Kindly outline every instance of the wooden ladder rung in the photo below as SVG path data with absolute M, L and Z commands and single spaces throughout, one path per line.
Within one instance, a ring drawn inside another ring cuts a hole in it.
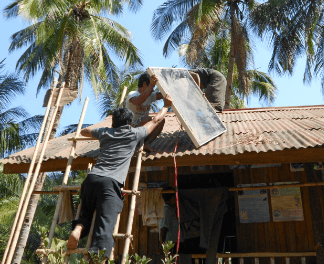
M 122 233 L 116 233 L 118 234 L 113 234 L 113 237 L 116 238 L 120 239 L 124 238 L 129 237 L 132 239 L 133 239 L 133 235 L 129 235 Z
M 81 189 L 81 186 L 79 185 L 77 186 L 55 186 L 53 187 L 53 191 L 61 192 L 66 191 L 77 191 Z M 122 193 L 127 194 L 133 194 L 133 193 L 137 195 L 140 194 L 140 191 L 137 191 L 135 192 L 131 190 L 126 190 L 122 189 Z

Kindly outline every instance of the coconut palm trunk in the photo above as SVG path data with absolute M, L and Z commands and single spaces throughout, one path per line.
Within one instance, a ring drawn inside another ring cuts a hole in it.
M 235 14 L 234 13 L 235 11 L 233 7 L 231 9 L 231 44 L 229 60 L 228 71 L 227 78 L 227 82 L 225 98 L 225 102 L 224 109 L 230 109 L 231 107 L 232 86 L 234 69 L 235 59 L 235 33 L 235 27 L 234 18 Z

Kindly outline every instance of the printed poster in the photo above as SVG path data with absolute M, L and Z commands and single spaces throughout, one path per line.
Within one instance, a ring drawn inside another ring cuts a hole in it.
M 289 187 L 287 188 L 276 188 L 270 190 L 271 198 L 272 212 L 273 220 L 274 222 L 285 221 L 303 221 L 304 219 L 300 187 Z M 276 182 L 274 183 L 270 183 L 270 185 L 296 184 L 299 182 Z
M 270 222 L 270 216 L 268 198 L 268 194 L 266 189 L 258 189 L 256 190 L 247 190 L 237 191 L 238 195 L 239 215 L 240 223 L 253 223 L 266 222 Z M 250 187 L 252 184 L 242 184 L 237 187 Z M 266 183 L 260 183 L 258 184 L 253 184 L 253 186 L 266 186 Z

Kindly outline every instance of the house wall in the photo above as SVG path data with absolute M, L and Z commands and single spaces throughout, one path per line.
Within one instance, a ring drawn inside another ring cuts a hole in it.
M 232 192 L 233 199 L 231 200 L 235 205 L 234 209 L 235 213 L 231 216 L 236 224 L 237 248 L 237 252 L 297 252 L 314 251 L 316 244 L 321 242 L 324 226 L 323 222 L 324 210 L 323 187 L 302 187 L 301 190 L 304 215 L 304 221 L 279 222 L 271 221 L 267 223 L 245 224 L 239 224 L 238 211 L 237 196 L 236 192 Z M 178 170 L 179 177 L 185 177 L 190 174 L 209 174 L 215 177 L 224 177 L 224 175 L 232 175 L 234 186 L 227 186 L 232 188 L 238 184 L 257 183 L 283 182 L 288 181 L 298 181 L 301 183 L 322 181 L 322 172 L 310 169 L 302 172 L 291 172 L 289 164 L 282 164 L 281 167 L 257 168 L 249 168 L 230 170 L 225 166 L 213 166 L 213 169 L 208 171 L 193 172 L 189 167 L 180 167 Z M 154 256 L 161 250 L 158 239 L 158 233 L 154 233 L 150 232 L 151 227 L 143 226 L 141 216 L 135 214 L 133 229 L 133 235 L 134 237 L 130 251 L 130 254 L 138 253 L 139 255 Z M 168 181 L 170 186 L 174 186 L 174 168 L 166 168 L 160 171 L 142 172 L 140 182 Z M 130 198 L 125 200 L 119 232 L 124 234 L 127 224 L 127 214 L 130 202 Z M 121 239 L 117 244 L 117 251 L 120 256 L 123 250 L 123 243 Z M 126 184 L 127 188 L 131 188 L 130 184 L 134 175 L 131 173 Z M 312 259 L 306 263 L 314 263 Z M 293 258 L 291 263 L 294 263 Z
M 301 192 L 304 214 L 304 221 L 298 221 L 276 222 L 271 221 L 267 223 L 242 224 L 237 221 L 237 244 L 239 252 L 300 252 L 315 251 L 315 247 L 317 243 L 321 243 L 321 236 L 324 232 L 323 219 L 324 208 L 323 187 L 318 186 L 316 187 L 301 187 Z M 250 169 L 244 169 L 234 170 L 234 180 L 235 184 L 259 183 L 282 182 L 297 181 L 301 183 L 312 182 L 322 182 L 322 171 L 313 171 L 311 163 L 308 166 L 309 170 L 297 172 L 291 172 L 289 164 L 282 164 L 281 167 Z M 238 212 L 237 195 L 235 192 L 236 214 L 238 220 Z M 321 256 L 317 263 L 324 263 Z M 312 260 L 308 260 L 308 263 L 312 263 Z M 270 213 L 271 211 L 271 203 L 270 205 Z M 269 189 L 268 192 L 270 198 Z

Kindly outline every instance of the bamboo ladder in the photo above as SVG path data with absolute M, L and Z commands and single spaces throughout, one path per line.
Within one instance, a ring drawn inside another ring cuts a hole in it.
M 49 119 L 49 113 L 51 105 L 53 98 L 56 81 L 54 81 L 53 88 L 48 101 L 46 110 L 41 128 L 39 133 L 38 138 L 32 158 L 31 162 L 18 207 L 17 211 L 11 231 L 4 254 L 2 259 L 1 264 L 11 264 L 14 256 L 15 251 L 19 237 L 26 215 L 27 208 L 29 204 L 31 196 L 33 192 L 43 159 L 52 128 L 54 124 L 56 114 L 58 109 L 65 85 L 64 82 L 59 90 L 59 91 L 53 110 L 53 114 L 46 134 L 44 138 L 43 145 L 41 146 L 41 139 L 43 138 L 45 126 L 47 119 Z M 36 162 L 38 151 L 40 147 L 41 147 L 41 151 L 38 158 L 37 162 Z
M 63 179 L 62 186 L 53 189 L 59 191 L 59 196 L 50 231 L 49 236 L 49 244 L 47 249 L 38 249 L 35 253 L 45 255 L 49 252 L 54 252 L 50 248 L 56 226 L 58 221 L 60 210 L 62 206 L 63 196 L 65 191 L 69 191 L 79 189 L 81 188 L 78 186 L 67 186 L 68 176 L 71 169 L 72 162 L 75 154 L 76 142 L 82 140 L 90 140 L 94 138 L 89 138 L 79 137 L 80 132 L 82 125 L 86 107 L 88 99 L 86 99 L 75 136 L 75 137 L 68 139 L 73 141 L 71 151 L 65 173 Z M 138 189 L 139 180 L 140 176 L 142 155 L 143 151 L 143 142 L 141 142 L 141 147 L 138 152 L 136 167 L 132 190 L 123 190 L 123 193 L 132 195 L 131 200 L 131 204 L 129 210 L 127 226 L 126 233 L 122 234 L 118 233 L 119 226 L 120 222 L 120 213 L 118 216 L 116 224 L 114 228 L 113 235 L 114 238 L 125 238 L 125 243 L 123 251 L 121 264 L 125 264 L 129 250 L 130 242 L 131 244 L 132 235 L 131 235 L 136 203 L 136 195 L 139 194 Z M 93 218 L 87 242 L 85 248 L 78 248 L 74 250 L 65 250 L 66 254 L 65 263 L 68 263 L 70 255 L 76 253 L 82 253 L 86 255 L 91 244 L 92 236 L 96 214 L 95 211 Z M 124 88 L 119 106 L 121 106 L 124 99 L 127 91 L 127 87 Z M 114 248 L 113 248 L 109 259 L 112 260 L 114 259 Z M 78 208 L 77 216 L 79 215 L 81 206 L 81 204 Z M 46 257 L 42 258 L 42 263 L 46 263 Z M 90 165 L 88 171 L 88 173 L 90 169 Z

